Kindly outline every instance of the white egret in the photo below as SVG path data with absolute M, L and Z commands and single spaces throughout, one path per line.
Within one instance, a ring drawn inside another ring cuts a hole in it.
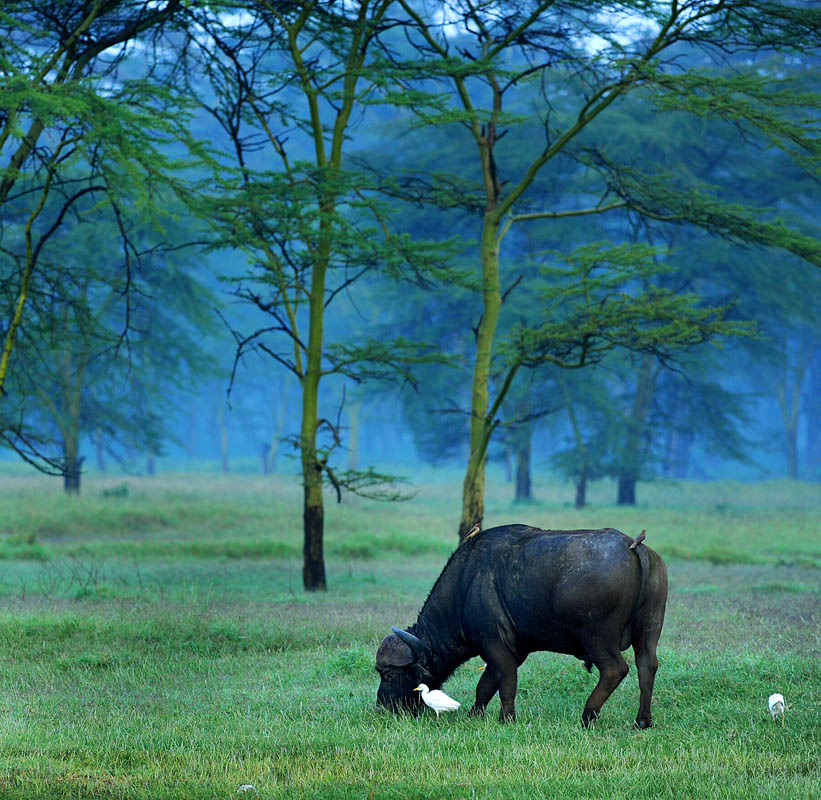
M 782 726 L 784 723 L 785 701 L 783 695 L 779 693 L 774 693 L 769 697 L 768 704 L 769 710 L 774 722 L 780 714 Z
M 435 711 L 438 720 L 440 711 L 451 711 L 460 708 L 460 703 L 451 698 L 440 690 L 435 690 L 431 691 L 426 684 L 422 683 L 413 690 L 421 692 L 421 696 L 424 703 Z

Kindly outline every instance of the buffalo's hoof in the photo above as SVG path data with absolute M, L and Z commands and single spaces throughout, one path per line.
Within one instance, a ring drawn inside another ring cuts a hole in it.
M 500 713 L 499 720 L 500 723 L 506 723 L 515 722 L 516 718 L 516 714 L 514 710 L 509 712 L 504 712 Z
M 473 706 L 468 713 L 468 717 L 484 718 L 485 714 L 485 709 Z
M 591 728 L 599 717 L 600 713 L 596 711 L 590 711 L 584 710 L 581 720 L 582 727 L 587 729 Z
M 649 718 L 638 718 L 633 726 L 638 729 L 645 729 L 653 726 L 652 719 L 648 717 Z

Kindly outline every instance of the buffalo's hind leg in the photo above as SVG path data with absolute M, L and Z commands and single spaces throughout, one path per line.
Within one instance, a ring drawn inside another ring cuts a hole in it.
M 652 727 L 652 719 L 651 706 L 655 677 L 658 667 L 657 652 L 658 632 L 654 631 L 644 635 L 634 645 L 635 659 L 637 668 L 640 691 L 640 704 L 635 726 L 641 729 Z
M 652 551 L 648 550 L 650 568 L 648 574 L 645 600 L 641 607 L 633 628 L 635 632 L 632 643 L 637 667 L 640 691 L 640 701 L 636 724 L 637 728 L 648 728 L 652 726 L 651 703 L 656 673 L 658 668 L 657 647 L 664 621 L 668 586 L 666 568 L 659 556 Z M 644 560 L 641 567 L 644 571 Z
M 582 715 L 582 725 L 589 728 L 599 716 L 602 706 L 628 673 L 629 667 L 619 651 L 611 652 L 590 653 L 590 658 L 599 671 L 599 681 L 586 702 Z

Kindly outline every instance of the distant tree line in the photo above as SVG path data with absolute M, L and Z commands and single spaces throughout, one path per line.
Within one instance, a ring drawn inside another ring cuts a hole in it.
M 818 234 L 818 10 L 811 4 L 744 0 L 599 3 L 547 0 L 225 2 L 55 1 L 6 3 L 0 13 L 0 335 L 0 441 L 36 467 L 63 477 L 67 491 L 80 491 L 81 441 L 93 442 L 98 458 L 156 457 L 171 437 L 172 422 L 198 385 L 239 402 L 243 372 L 255 369 L 270 404 L 268 435 L 259 436 L 261 468 L 270 469 L 282 440 L 298 455 L 304 495 L 304 587 L 324 590 L 324 489 L 386 499 L 402 498 L 401 478 L 359 465 L 345 450 L 358 431 L 359 409 L 378 398 L 394 398 L 423 458 L 459 458 L 465 470 L 458 537 L 483 520 L 487 459 L 507 459 L 520 501 L 530 498 L 534 431 L 548 431 L 552 466 L 574 483 L 576 506 L 585 506 L 589 481 L 615 477 L 618 503 L 636 503 L 636 483 L 657 474 L 686 475 L 695 451 L 748 460 L 756 438 L 749 425 L 757 407 L 770 401 L 779 411 L 767 436 L 785 453 L 790 477 L 799 477 L 799 431 L 804 420 L 807 460 L 821 470 L 821 352 L 817 321 L 821 251 Z M 228 468 L 222 397 L 218 399 L 223 468 Z M 283 409 L 300 408 L 288 438 Z

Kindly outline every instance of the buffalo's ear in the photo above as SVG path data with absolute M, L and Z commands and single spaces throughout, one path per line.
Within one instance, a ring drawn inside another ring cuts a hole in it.
M 410 633 L 395 626 L 392 626 L 393 633 L 401 639 L 411 650 L 414 656 L 417 660 L 421 657 L 424 651 L 424 646 L 421 640 L 413 634 Z

